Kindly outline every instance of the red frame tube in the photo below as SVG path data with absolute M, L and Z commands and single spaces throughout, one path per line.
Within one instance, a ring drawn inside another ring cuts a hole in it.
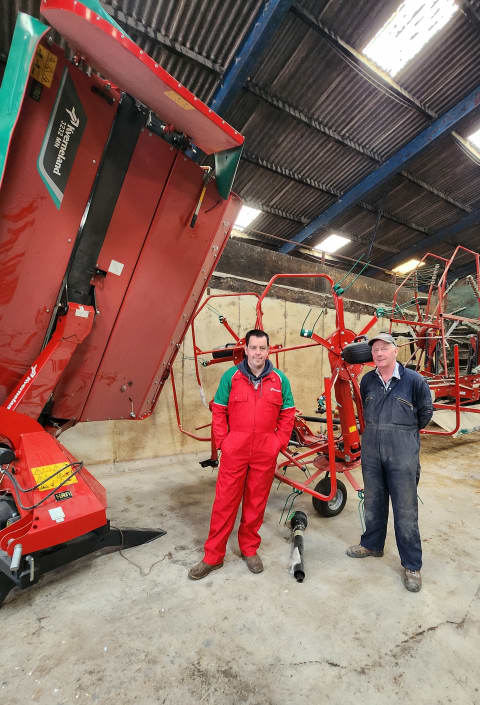
M 455 428 L 451 432 L 443 431 L 429 431 L 424 428 L 419 432 L 426 435 L 449 436 L 453 435 L 460 429 L 460 405 L 459 362 L 458 346 L 456 344 L 454 351 L 455 384 L 456 394 L 455 400 L 456 422 Z M 442 409 L 442 405 L 438 404 L 433 406 L 438 409 Z

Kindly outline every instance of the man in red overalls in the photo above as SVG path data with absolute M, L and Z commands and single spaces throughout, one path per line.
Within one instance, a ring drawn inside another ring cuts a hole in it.
M 269 351 L 269 336 L 263 331 L 254 328 L 246 334 L 245 359 L 238 365 L 227 370 L 222 377 L 213 402 L 212 428 L 217 447 L 221 450 L 221 460 L 216 487 L 216 493 L 212 511 L 209 535 L 205 544 L 204 558 L 190 569 L 188 576 L 195 580 L 206 577 L 211 571 L 222 567 L 228 539 L 234 525 L 241 500 L 242 512 L 238 533 L 238 540 L 241 553 L 250 571 L 257 574 L 263 571 L 263 564 L 257 553 L 261 538 L 258 532 L 261 526 L 274 474 L 277 456 L 281 448 L 288 445 L 293 427 L 295 410 L 290 384 L 285 374 L 274 368 L 268 357 Z

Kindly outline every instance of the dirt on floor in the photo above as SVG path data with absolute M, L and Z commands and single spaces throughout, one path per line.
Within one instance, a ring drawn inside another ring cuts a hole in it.
M 384 557 L 353 560 L 344 555 L 346 547 L 360 538 L 357 494 L 351 489 L 344 512 L 330 519 L 315 514 L 309 496 L 298 497 L 294 506 L 307 512 L 310 523 L 305 533 L 305 582 L 297 583 L 291 573 L 291 530 L 279 521 L 288 492 L 286 485 L 273 486 L 262 531 L 263 574 L 249 574 L 233 534 L 224 566 L 199 582 L 188 581 L 187 569 L 202 557 L 202 545 L 207 533 L 216 473 L 199 467 L 200 454 L 91 468 L 109 492 L 109 516 L 114 526 L 161 527 L 168 534 L 138 548 L 102 556 L 92 555 L 48 574 L 29 590 L 11 592 L 0 612 L 3 638 L 0 666 L 0 699 L 9 705 L 67 705 L 91 703 L 106 705 L 282 705 L 288 701 L 342 705 L 401 703 L 420 705 L 480 705 L 480 530 L 480 433 L 457 439 L 427 436 L 422 441 L 420 496 L 420 524 L 424 550 L 423 589 L 418 595 L 405 591 L 391 521 Z

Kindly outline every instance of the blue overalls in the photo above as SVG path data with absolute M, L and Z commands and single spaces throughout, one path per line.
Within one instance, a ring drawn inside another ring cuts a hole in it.
M 386 535 L 389 510 L 389 495 L 392 503 L 396 541 L 402 565 L 406 570 L 419 571 L 422 565 L 422 551 L 418 523 L 417 485 L 420 471 L 419 458 L 420 439 L 419 430 L 427 425 L 433 414 L 433 408 L 430 390 L 422 376 L 398 363 L 399 379 L 392 377 L 387 390 L 375 370 L 362 377 L 360 388 L 365 420 L 365 430 L 362 437 L 361 457 L 365 496 L 365 516 L 366 530 L 361 539 L 361 546 L 374 551 L 383 551 Z

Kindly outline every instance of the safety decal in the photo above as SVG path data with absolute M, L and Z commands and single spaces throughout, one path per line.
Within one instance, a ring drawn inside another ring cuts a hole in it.
M 165 92 L 164 95 L 174 102 L 180 107 L 185 110 L 195 110 L 194 106 L 192 105 L 174 91 L 170 90 Z
M 52 84 L 53 78 L 57 64 L 57 56 L 41 45 L 38 45 L 31 72 L 33 78 L 46 87 L 50 88 Z
M 51 519 L 57 523 L 63 522 L 65 519 L 65 514 L 62 508 L 60 507 L 56 507 L 52 509 L 48 509 Z
M 31 468 L 36 484 L 40 484 L 39 491 L 43 491 L 56 489 L 64 480 L 69 479 L 63 484 L 67 485 L 79 482 L 75 476 L 68 478 L 72 474 L 73 470 L 72 466 L 65 462 L 62 463 L 59 463 Z M 56 472 L 60 470 L 62 472 Z
M 38 171 L 58 209 L 61 205 L 68 180 L 85 127 L 87 119 L 73 82 L 66 66 L 63 74 L 54 106 L 49 121 L 37 162 Z
M 124 267 L 124 264 L 115 260 L 112 259 L 110 264 L 109 267 L 108 272 L 116 275 L 119 276 L 121 275 Z
M 77 309 L 76 307 L 75 314 L 75 316 L 84 318 L 88 318 L 90 312 L 89 310 L 84 308 L 83 305 L 79 305 Z

